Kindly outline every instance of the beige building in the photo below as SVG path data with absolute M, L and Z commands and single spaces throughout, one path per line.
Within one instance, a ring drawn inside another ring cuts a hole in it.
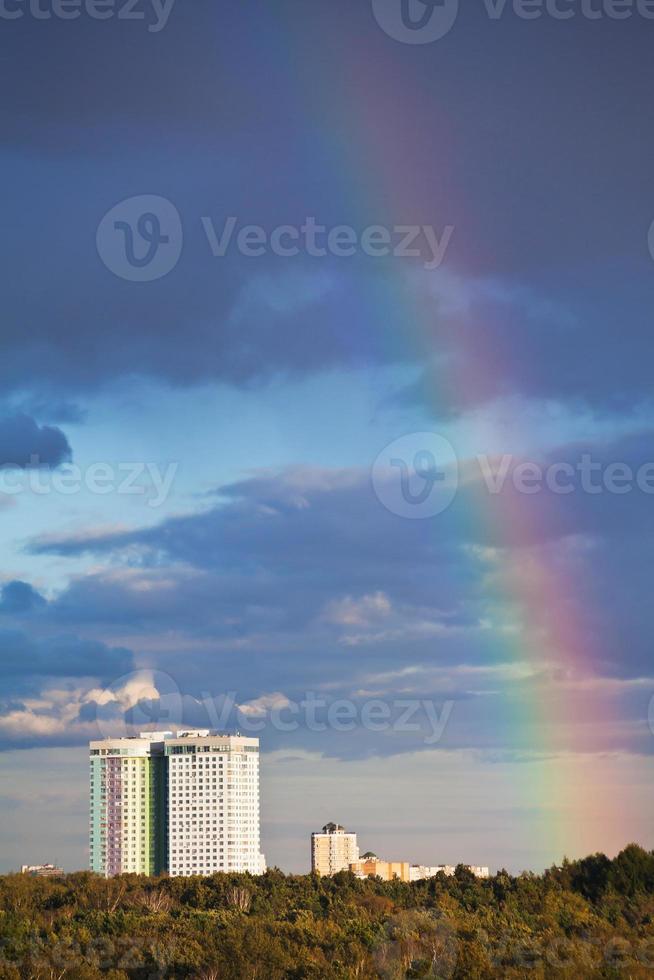
M 365 877 L 376 876 L 385 881 L 396 879 L 407 882 L 423 880 L 434 877 L 441 872 L 448 876 L 453 876 L 455 872 L 455 866 L 430 866 L 412 865 L 408 862 L 386 861 L 381 860 L 369 851 L 357 862 L 350 864 L 350 871 L 358 877 Z M 471 873 L 480 878 L 489 878 L 489 871 L 488 867 L 466 866 Z
M 312 871 L 322 876 L 330 876 L 342 871 L 347 871 L 351 865 L 359 860 L 359 851 L 356 834 L 346 832 L 342 826 L 334 823 L 328 823 L 323 827 L 322 832 L 313 832 L 311 838 L 311 862 Z
M 356 833 L 347 833 L 341 825 L 329 823 L 323 827 L 322 832 L 314 832 L 311 837 L 312 853 L 312 871 L 322 876 L 330 876 L 342 871 L 349 871 L 359 878 L 378 877 L 384 881 L 399 880 L 405 882 L 419 881 L 433 877 L 440 873 L 450 876 L 455 874 L 455 866 L 442 865 L 432 866 L 414 865 L 406 861 L 386 861 L 379 858 L 372 852 L 368 851 L 360 857 Z M 466 866 L 471 873 L 480 878 L 489 878 L 489 871 L 488 867 Z
M 376 876 L 385 881 L 396 879 L 406 882 L 410 881 L 410 862 L 404 862 L 384 861 L 368 851 L 359 861 L 350 864 L 349 870 L 358 877 L 367 877 Z

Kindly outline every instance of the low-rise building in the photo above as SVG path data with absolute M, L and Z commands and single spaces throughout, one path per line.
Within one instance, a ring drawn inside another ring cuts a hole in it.
M 454 867 L 446 866 L 433 866 L 411 865 L 410 870 L 410 881 L 416 881 L 428 879 L 434 877 L 442 872 L 447 875 L 453 875 L 454 871 Z
M 36 877 L 59 877 L 64 875 L 65 873 L 63 869 L 53 864 L 39 864 L 35 865 L 22 865 L 21 870 L 21 874 Z
M 347 832 L 340 824 L 328 823 L 322 828 L 322 832 L 314 832 L 311 836 L 311 863 L 312 871 L 323 876 L 330 876 L 342 871 L 348 870 L 359 878 L 378 877 L 386 881 L 395 879 L 408 882 L 429 879 L 441 873 L 453 877 L 457 868 L 453 865 L 439 865 L 433 866 L 413 865 L 405 861 L 385 861 L 369 850 L 360 857 L 356 834 Z M 489 867 L 474 866 L 464 866 L 474 875 L 479 878 L 489 878 Z
M 456 867 L 444 865 L 440 866 L 433 866 L 411 865 L 410 870 L 410 880 L 415 881 L 427 879 L 434 877 L 441 872 L 447 876 L 454 876 Z M 478 866 L 465 866 L 472 874 L 479 878 L 489 878 L 489 868 Z
M 410 878 L 410 862 L 385 861 L 380 859 L 370 851 L 362 856 L 361 861 L 350 863 L 349 870 L 359 878 L 378 877 L 385 881 L 396 879 L 408 882 Z

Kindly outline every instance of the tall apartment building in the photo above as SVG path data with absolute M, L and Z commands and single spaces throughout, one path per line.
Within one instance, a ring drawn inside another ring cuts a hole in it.
M 168 767 L 168 869 L 171 876 L 202 874 L 231 871 L 261 874 L 265 872 L 265 860 L 260 851 L 259 786 L 259 739 L 236 736 L 211 735 L 208 731 L 179 732 L 177 738 L 166 740 L 165 751 Z
M 106 877 L 129 872 L 151 875 L 167 870 L 171 875 L 205 875 L 220 871 L 248 871 L 256 875 L 265 872 L 265 860 L 260 851 L 259 789 L 259 739 L 212 734 L 207 730 L 142 733 L 138 736 L 90 742 L 91 797 L 90 818 L 90 869 Z
M 313 832 L 311 838 L 312 871 L 322 876 L 328 876 L 333 875 L 340 871 L 347 871 L 350 865 L 359 861 L 359 852 L 356 833 L 347 833 L 342 826 L 334 823 L 328 823 L 323 828 L 321 833 Z
M 166 782 L 164 740 L 168 733 L 143 733 L 137 738 L 110 739 L 90 742 L 90 869 L 107 877 L 123 873 L 158 874 L 165 868 L 165 818 Z

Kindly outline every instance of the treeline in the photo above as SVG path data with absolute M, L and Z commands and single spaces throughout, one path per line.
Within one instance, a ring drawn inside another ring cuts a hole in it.
M 544 875 L 525 874 L 515 877 L 504 871 L 485 881 L 475 879 L 462 865 L 451 879 L 444 876 L 413 884 L 356 879 L 347 872 L 331 878 L 285 875 L 275 869 L 258 878 L 242 875 L 217 875 L 207 878 L 146 878 L 126 875 L 108 881 L 82 872 L 58 880 L 14 875 L 0 877 L 0 980 L 136 980 L 176 978 L 199 980 L 281 980 L 287 978 L 326 980 L 425 977 L 470 980 L 492 977 L 654 978 L 654 853 L 631 844 L 612 861 L 600 854 L 548 870 Z

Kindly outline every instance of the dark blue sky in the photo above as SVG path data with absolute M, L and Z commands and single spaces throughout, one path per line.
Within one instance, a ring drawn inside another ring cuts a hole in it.
M 1 771 L 0 869 L 57 857 L 71 868 L 85 865 L 85 741 L 138 718 L 209 724 L 228 694 L 242 709 L 229 724 L 264 719 L 264 838 L 269 861 L 297 871 L 308 865 L 307 833 L 331 819 L 353 826 L 373 849 L 399 859 L 539 867 L 568 854 L 617 850 L 632 838 L 652 847 L 649 706 L 654 687 L 650 593 L 654 496 L 651 310 L 654 291 L 653 135 L 648 110 L 654 77 L 654 24 L 635 3 L 627 19 L 615 19 L 609 2 L 559 4 L 575 16 L 526 19 L 510 4 L 463 3 L 450 31 L 431 43 L 405 43 L 396 0 L 224 4 L 213 0 L 137 5 L 130 20 L 120 0 L 99 21 L 82 5 L 77 19 L 64 20 L 43 0 L 39 7 L 7 2 L 0 14 L 4 187 L 0 377 L 0 765 Z M 417 495 L 433 433 L 448 439 L 458 460 L 458 491 L 450 508 L 418 519 L 398 501 L 401 455 Z M 354 705 L 355 727 L 313 730 L 306 717 L 292 731 L 270 720 L 308 695 Z M 372 730 L 361 714 L 371 699 L 416 701 L 419 731 Z M 514 467 L 524 462 L 575 474 L 571 492 L 516 490 Z M 317 254 L 302 229 L 310 218 L 329 229 L 344 225 L 354 254 Z M 500 494 L 490 492 L 478 456 L 497 462 L 511 455 L 510 481 Z M 416 226 L 417 256 L 393 255 L 401 226 Z M 238 231 L 251 224 L 262 229 L 264 246 L 249 256 Z M 601 491 L 589 492 L 576 468 L 590 456 Z M 384 257 L 361 245 L 371 225 L 391 248 Z M 211 251 L 231 215 L 236 227 L 224 257 Z M 46 842 L 34 817 L 45 805 L 53 814 Z M 143 682 L 153 703 L 135 719 L 132 712 Z M 424 700 L 445 720 L 437 742 Z M 381 455 L 390 465 L 380 486 L 373 463 Z M 632 473 L 629 492 L 618 492 L 612 478 Z M 409 0 L 416 21 L 428 10 L 420 0 Z M 276 232 L 293 256 L 269 246 Z M 604 806 L 606 798 L 623 800 L 619 814 Z

